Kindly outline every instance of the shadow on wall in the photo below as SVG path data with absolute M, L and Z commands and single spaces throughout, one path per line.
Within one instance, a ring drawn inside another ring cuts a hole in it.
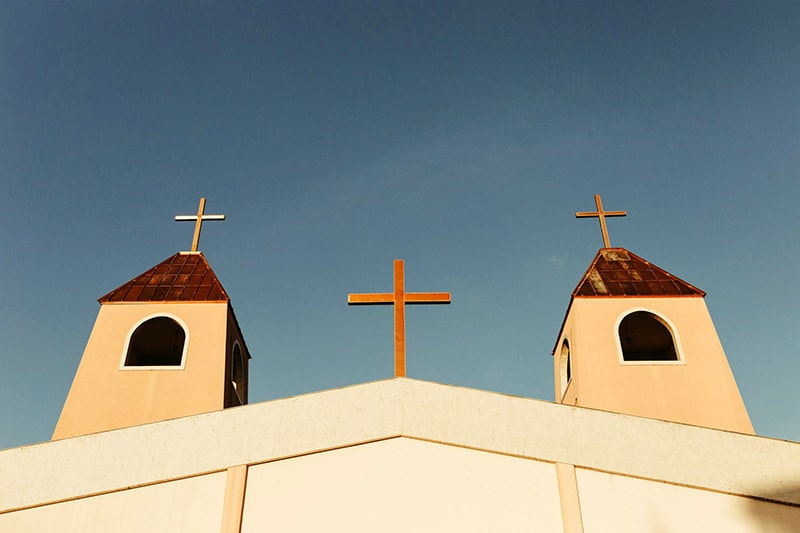
M 774 485 L 765 490 L 759 490 L 758 493 L 765 494 L 765 498 L 772 501 L 748 499 L 748 511 L 760 525 L 759 532 L 792 533 L 800 532 L 800 505 L 783 503 L 781 502 L 800 502 L 800 481 L 794 480 L 777 480 Z

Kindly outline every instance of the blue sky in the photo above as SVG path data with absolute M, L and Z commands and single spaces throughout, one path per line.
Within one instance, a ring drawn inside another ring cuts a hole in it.
M 574 212 L 594 210 L 593 194 L 601 193 L 606 209 L 627 209 L 628 218 L 609 220 L 612 245 L 623 246 L 702 289 L 758 434 L 800 441 L 800 338 L 797 276 L 800 179 L 800 8 L 795 2 L 334 2 L 6 2 L 0 4 L 0 242 L 2 365 L 0 376 L 0 449 L 49 439 L 99 308 L 95 299 L 192 243 L 192 225 L 172 222 L 173 215 L 195 213 L 200 195 L 208 198 L 207 213 L 225 213 L 229 220 L 205 225 L 200 246 L 230 295 L 253 357 L 249 384 L 253 402 L 390 377 L 392 373 L 392 316 L 390 307 L 347 307 L 347 292 L 390 292 L 393 258 L 405 259 L 407 291 L 452 291 L 451 306 L 415 306 L 407 309 L 408 377 L 552 400 L 551 352 L 571 292 L 602 242 L 597 221 L 575 220 Z

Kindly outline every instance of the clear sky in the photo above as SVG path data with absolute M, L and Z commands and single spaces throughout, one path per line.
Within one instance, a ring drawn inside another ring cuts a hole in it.
M 407 310 L 408 376 L 415 378 L 549 400 L 553 398 L 551 353 L 570 294 L 602 242 L 597 220 L 574 219 L 574 212 L 594 210 L 593 194 L 601 193 L 606 209 L 629 211 L 628 217 L 608 220 L 612 245 L 622 246 L 708 292 L 707 303 L 758 434 L 800 441 L 800 290 L 796 273 L 800 258 L 800 5 L 796 2 L 471 1 L 73 2 L 7 0 L 0 4 L 0 290 L 4 304 L 0 310 L 0 449 L 49 439 L 99 308 L 96 299 L 191 243 L 192 224 L 172 222 L 173 215 L 195 213 L 200 196 L 208 197 L 207 213 L 226 213 L 228 221 L 205 224 L 200 246 L 229 294 L 252 355 L 249 398 L 254 402 L 391 377 L 392 373 L 392 308 L 346 306 L 347 292 L 390 292 L 393 258 L 405 259 L 407 291 L 452 291 L 451 306 L 412 306 Z

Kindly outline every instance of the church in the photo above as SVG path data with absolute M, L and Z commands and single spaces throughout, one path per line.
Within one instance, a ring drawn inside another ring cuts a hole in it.
M 599 219 L 604 242 L 569 297 L 560 331 L 554 332 L 553 367 L 554 401 L 526 398 L 411 379 L 405 376 L 405 305 L 449 303 L 450 294 L 405 292 L 402 260 L 395 261 L 393 293 L 349 295 L 349 304 L 393 305 L 395 334 L 394 378 L 249 405 L 248 374 L 250 354 L 227 292 L 197 245 L 203 221 L 224 219 L 223 215 L 206 215 L 203 198 L 196 215 L 175 218 L 196 222 L 191 250 L 177 253 L 99 298 L 100 308 L 50 442 L 0 451 L 0 532 L 312 532 L 617 532 L 800 532 L 800 443 L 756 436 L 700 289 L 626 249 L 610 246 L 605 217 L 625 215 L 625 211 L 605 211 L 598 194 L 595 211 L 575 214 Z

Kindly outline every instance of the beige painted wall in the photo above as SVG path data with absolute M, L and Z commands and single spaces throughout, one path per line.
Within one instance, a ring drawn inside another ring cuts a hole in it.
M 126 303 L 102 305 L 54 432 L 53 440 L 222 409 L 224 401 L 227 371 L 226 366 L 228 303 Z M 120 369 L 126 339 L 136 324 L 145 317 L 158 314 L 169 314 L 180 318 L 188 327 L 188 349 L 183 369 L 154 370 L 138 369 Z
M 225 484 L 225 472 L 164 483 L 28 509 L 12 513 L 0 514 L 0 531 L 11 533 L 129 533 L 156 532 L 219 533 Z
M 800 507 L 787 506 L 743 497 L 581 469 L 576 470 L 585 533 L 638 533 L 645 532 L 668 533 L 707 533 L 714 532 L 737 533 L 795 533 L 800 530 Z
M 433 532 L 450 531 L 483 533 L 493 531 L 508 533 L 519 532 L 563 532 L 555 469 L 552 464 L 404 438 L 403 437 L 259 465 L 249 468 L 242 532 L 279 531 L 283 533 L 329 531 L 368 532 Z
M 554 381 L 556 385 L 556 399 L 562 403 L 745 433 L 753 433 L 753 428 L 704 300 L 698 297 L 666 298 L 574 298 L 554 358 Z M 649 363 L 622 362 L 617 333 L 618 319 L 633 309 L 651 311 L 667 319 L 674 327 L 675 340 L 683 360 L 679 362 Z M 565 338 L 569 341 L 572 370 L 572 379 L 562 400 L 559 372 L 560 345 Z

